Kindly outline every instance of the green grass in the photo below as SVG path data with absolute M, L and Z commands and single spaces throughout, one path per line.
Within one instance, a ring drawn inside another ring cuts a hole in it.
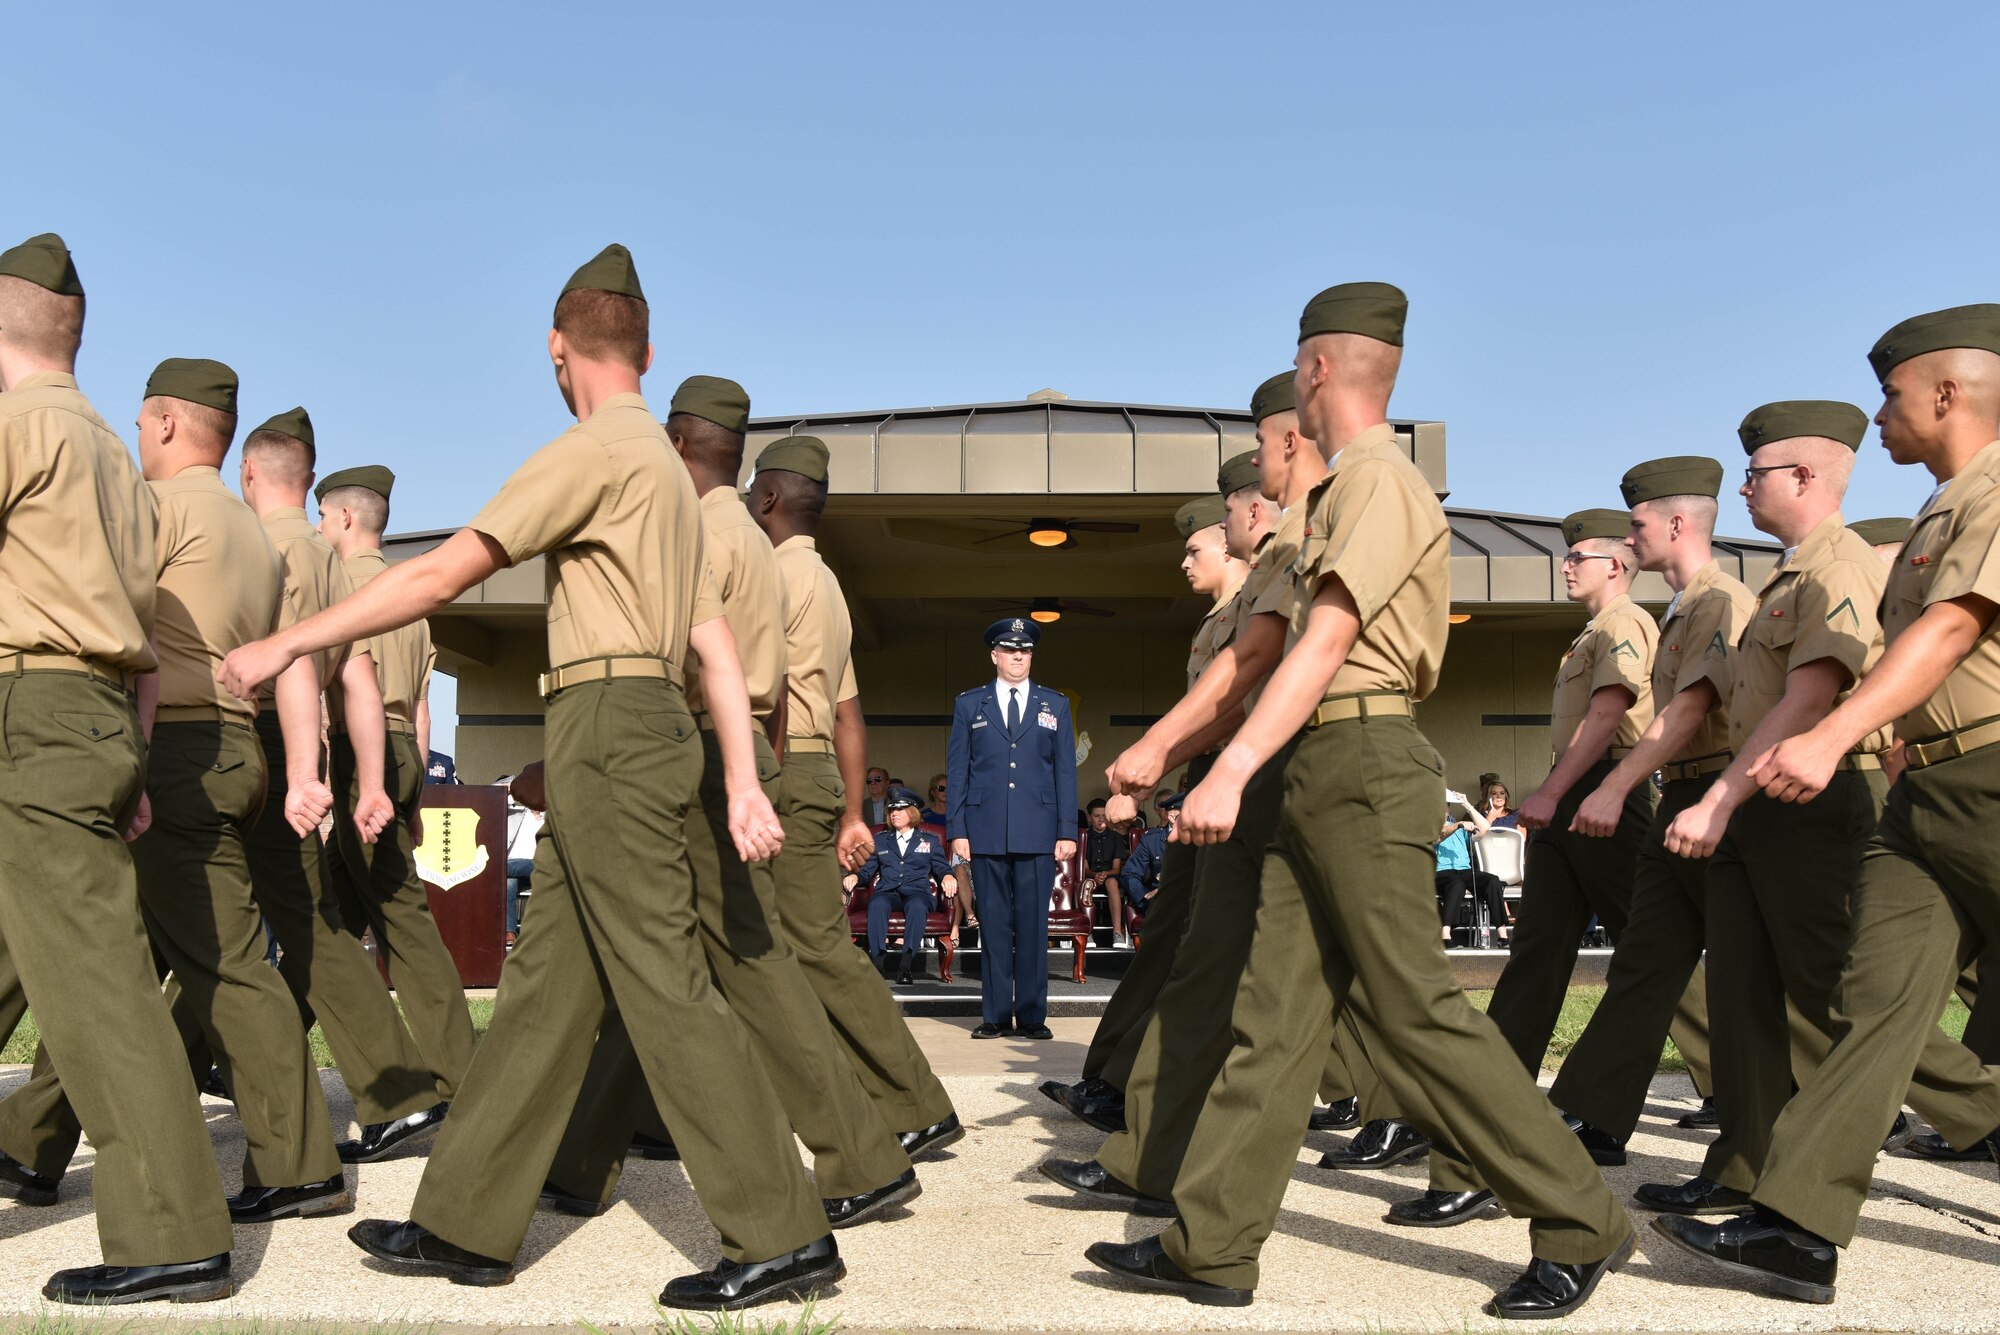
M 1555 1070 L 1577 1041 L 1602 998 L 1604 988 L 1589 986 L 1569 989 L 1544 1064 L 1544 1069 Z M 0 1052 L 0 1063 L 25 1063 L 31 1061 L 39 1036 L 30 1014 Z M 1951 1038 L 1961 1038 L 1970 1012 L 1955 996 L 1949 1001 L 1940 1025 Z M 482 1038 L 491 1021 L 493 1001 L 487 998 L 472 998 L 466 1001 L 475 1031 Z M 335 1064 L 320 1029 L 316 1025 L 308 1036 L 318 1067 L 331 1068 Z M 1685 1073 L 1685 1061 L 1669 1039 L 1663 1048 L 1660 1070 Z M 1490 990 L 1470 990 L 1467 994 L 1478 1009 L 1485 1010 L 1492 995 Z
M 739 1313 L 721 1312 L 696 1315 L 669 1311 L 655 1304 L 659 1319 L 652 1329 L 660 1335 L 835 1335 L 841 1328 L 839 1319 L 820 1316 L 816 1310 L 816 1300 L 808 1299 L 795 1317 L 782 1317 L 775 1320 L 760 1319 Z M 602 1329 L 588 1322 L 582 1322 L 584 1329 L 592 1335 L 607 1335 Z
M 159 1316 L 125 1317 L 77 1309 L 44 1307 L 33 1315 L 0 1320 L 0 1329 L 15 1335 L 431 1335 L 433 1324 L 398 1321 L 366 1323 L 345 1323 L 309 1320 L 281 1321 L 251 1316 L 204 1319 L 163 1318 Z

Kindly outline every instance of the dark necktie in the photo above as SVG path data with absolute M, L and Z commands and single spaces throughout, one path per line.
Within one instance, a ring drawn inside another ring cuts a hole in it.
M 1008 718 L 1008 729 L 1010 733 L 1018 733 L 1021 723 L 1019 692 L 1018 687 L 1010 690 L 1010 698 Z

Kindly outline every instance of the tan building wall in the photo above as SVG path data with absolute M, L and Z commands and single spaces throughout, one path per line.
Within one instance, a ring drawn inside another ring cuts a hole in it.
M 1554 669 L 1573 631 L 1511 631 L 1470 624 L 1453 628 L 1440 690 L 1420 708 L 1419 723 L 1446 759 L 1448 783 L 1469 790 L 1483 770 L 1499 772 L 1518 798 L 1532 790 L 1548 770 L 1548 727 L 1514 720 L 1547 715 Z M 1080 618 L 1046 629 L 1033 679 L 1072 693 L 1093 749 L 1079 773 L 1079 800 L 1105 794 L 1104 767 L 1144 732 L 1145 720 L 1169 710 L 1184 691 L 1188 635 L 1168 632 L 1121 632 L 1113 625 Z M 921 791 L 945 765 L 949 717 L 958 692 L 991 682 L 994 672 L 982 640 L 974 632 L 889 630 L 879 648 L 856 653 L 864 712 L 871 716 L 869 759 Z M 463 782 L 487 782 L 542 755 L 542 728 L 526 723 L 542 713 L 533 686 L 544 656 L 540 635 L 506 636 L 494 666 L 461 669 L 456 761 Z M 522 722 L 475 722 L 498 717 Z

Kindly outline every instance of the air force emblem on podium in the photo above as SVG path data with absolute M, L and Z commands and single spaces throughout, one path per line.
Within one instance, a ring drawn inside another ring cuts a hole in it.
M 478 836 L 479 813 L 464 807 L 428 807 L 421 813 L 422 841 L 413 851 L 422 878 L 440 891 L 447 891 L 478 876 L 488 863 L 488 851 Z

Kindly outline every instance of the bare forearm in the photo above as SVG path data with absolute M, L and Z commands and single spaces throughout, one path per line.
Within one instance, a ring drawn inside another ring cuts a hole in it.
M 1206 748 L 1194 746 L 1206 733 L 1241 708 L 1252 689 L 1270 673 L 1282 651 L 1285 632 L 1282 620 L 1271 614 L 1260 614 L 1245 625 L 1238 638 L 1216 655 L 1187 694 L 1162 719 L 1148 730 L 1146 740 L 1177 759 L 1172 762 L 1177 765 Z
M 867 740 L 865 720 L 856 696 L 836 704 L 834 738 L 836 759 L 846 793 L 846 817 L 859 821 L 861 813 L 861 797 L 865 790 Z
M 732 792 L 758 786 L 751 730 L 753 726 L 746 684 L 732 631 L 726 619 L 718 617 L 691 628 L 690 645 L 700 659 L 704 700 L 721 749 L 726 788 Z
M 271 637 L 288 652 L 298 657 L 343 644 L 356 643 L 427 617 L 451 603 L 460 594 L 507 565 L 505 552 L 491 537 L 465 528 L 428 553 L 394 565 L 347 598 Z
M 1210 777 L 1221 776 L 1224 783 L 1240 787 L 1309 721 L 1359 636 L 1360 624 L 1350 595 L 1336 577 L 1328 577 L 1316 595 L 1305 632 L 1293 652 L 1283 656 L 1252 713 L 1219 758 Z
M 1169 771 L 1177 769 L 1195 757 L 1206 754 L 1227 743 L 1241 728 L 1247 718 L 1240 702 L 1201 732 L 1188 739 L 1169 753 L 1166 767 Z
M 1933 605 L 1888 650 L 1850 696 L 1819 725 L 1847 750 L 1871 733 L 1890 724 L 1929 700 L 1972 650 L 1993 620 L 1993 604 L 1972 597 Z
M 422 699 L 417 702 L 413 724 L 419 758 L 426 761 L 430 750 L 431 718 L 427 699 Z
M 349 743 L 353 751 L 360 792 L 364 795 L 384 788 L 386 731 L 384 708 L 371 656 L 364 652 L 352 655 L 342 667 L 339 684 L 343 694 L 343 711 Z
M 276 683 L 275 698 L 284 745 L 287 780 L 294 785 L 315 780 L 319 777 L 320 716 L 320 693 L 314 662 L 302 658 L 281 674 Z
M 1758 788 L 1757 782 L 1750 777 L 1750 770 L 1758 758 L 1787 738 L 1809 730 L 1826 718 L 1846 680 L 1845 671 L 1829 663 L 1813 663 L 1788 673 L 1786 693 L 1751 733 L 1744 746 L 1705 798 L 1725 812 L 1732 812 Z
M 1614 792 L 1623 796 L 1664 765 L 1676 759 L 1690 744 L 1716 701 L 1716 690 L 1710 682 L 1702 681 L 1676 694 L 1664 709 L 1659 712 L 1630 754 L 1618 763 L 1600 786 L 1600 790 Z
M 1579 723 L 1568 748 L 1539 789 L 1544 796 L 1559 800 L 1595 765 L 1603 759 L 1629 706 L 1615 691 L 1601 691 L 1593 695 L 1584 719 Z

